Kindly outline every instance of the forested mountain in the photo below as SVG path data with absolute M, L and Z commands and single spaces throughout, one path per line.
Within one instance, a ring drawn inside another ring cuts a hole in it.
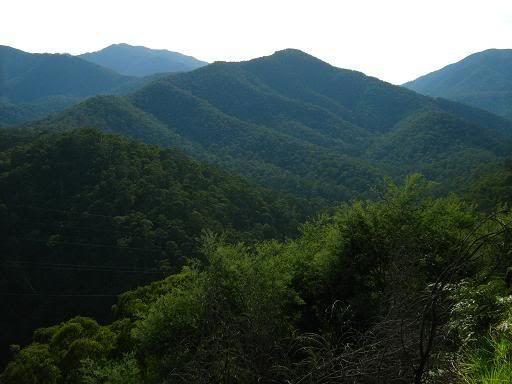
M 473 54 L 458 62 L 404 84 L 405 87 L 426 95 L 446 98 L 487 110 L 496 114 L 512 118 L 512 49 L 490 49 Z
M 0 46 L 0 127 L 44 117 L 50 113 L 59 111 L 88 97 L 100 94 L 125 94 L 131 92 L 151 80 L 151 78 L 140 78 L 125 76 L 108 69 L 73 56 L 64 54 L 34 54 L 25 52 L 6 46 Z
M 133 46 L 126 44 L 114 44 L 95 52 L 86 53 L 78 56 L 88 61 L 113 70 L 121 74 L 129 76 L 149 76 L 157 73 L 172 72 L 180 72 L 189 71 L 208 64 L 207 63 L 183 54 L 166 50 L 156 50 L 141 46 Z
M 318 209 L 319 205 L 261 188 L 189 158 L 177 150 L 161 148 L 91 130 L 35 136 L 26 131 L 0 131 L 0 229 L 2 236 L 0 247 L 0 296 L 2 300 L 0 359 L 5 361 L 8 343 L 25 341 L 35 327 L 52 324 L 78 314 L 94 316 L 105 321 L 116 294 L 162 277 L 180 268 L 188 258 L 201 258 L 198 240 L 204 230 L 224 233 L 227 239 L 251 241 L 295 235 L 300 222 Z
M 34 125 L 37 129 L 68 129 L 72 127 L 97 126 L 105 130 L 138 137 L 151 143 L 178 146 L 197 157 L 215 162 L 231 170 L 253 178 L 266 185 L 308 196 L 319 196 L 334 200 L 345 200 L 364 193 L 385 176 L 399 177 L 413 171 L 419 171 L 448 188 L 457 188 L 483 164 L 499 159 L 511 150 L 512 123 L 487 112 L 445 100 L 429 98 L 354 71 L 339 69 L 297 50 L 284 50 L 267 57 L 239 63 L 215 63 L 191 72 L 166 77 L 152 83 L 125 98 L 94 98 L 53 118 Z

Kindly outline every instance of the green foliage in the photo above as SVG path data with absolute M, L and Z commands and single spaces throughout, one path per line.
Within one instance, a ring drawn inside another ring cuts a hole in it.
M 459 363 L 459 372 L 462 382 L 470 384 L 474 384 L 509 383 L 512 376 L 512 335 L 509 328 L 503 328 L 499 330 L 496 330 L 490 335 L 479 340 L 479 342 L 466 352 Z
M 472 281 L 463 281 L 457 286 L 452 288 L 453 298 L 455 304 L 452 311 L 450 323 L 448 325 L 450 332 L 455 332 L 463 345 L 469 344 L 481 335 L 483 331 L 487 330 L 492 326 L 504 321 L 511 304 L 510 297 L 506 296 L 507 290 L 503 279 L 494 279 L 486 283 L 479 285 Z
M 103 361 L 99 362 L 89 359 L 83 359 L 81 369 L 81 382 L 84 384 L 138 384 L 142 382 L 140 378 L 141 373 L 133 354 L 127 354 L 119 361 Z
M 112 374 L 112 380 L 119 380 L 123 377 L 134 380 L 138 373 L 138 367 L 134 365 L 132 356 L 122 356 L 124 345 L 122 339 L 122 331 L 117 323 L 107 326 L 101 326 L 93 319 L 82 317 L 76 317 L 64 323 L 50 328 L 36 330 L 34 334 L 35 343 L 19 352 L 0 377 L 0 383 L 58 383 L 62 382 L 71 383 L 95 382 L 102 383 L 110 383 L 105 375 Z M 119 362 L 113 360 L 117 356 L 121 356 Z M 110 359 L 109 363 L 105 363 L 106 359 Z M 95 369 L 88 370 L 89 366 Z M 100 362 L 104 363 L 99 367 Z
M 301 336 L 301 332 L 318 332 L 329 347 L 327 356 L 319 356 L 315 361 L 326 359 L 338 343 L 344 345 L 353 337 L 347 326 L 363 333 L 391 310 L 401 310 L 390 306 L 390 302 L 420 295 L 445 267 L 457 260 L 461 240 L 468 234 L 480 218 L 456 198 L 432 199 L 424 196 L 430 185 L 417 176 L 411 176 L 402 188 L 390 183 L 382 199 L 377 202 L 361 202 L 341 207 L 333 218 L 323 217 L 304 226 L 299 239 L 282 244 L 273 242 L 260 244 L 253 248 L 240 245 L 228 246 L 209 236 L 204 249 L 210 256 L 208 265 L 184 286 L 170 294 L 161 293 L 161 285 L 155 287 L 155 304 L 141 307 L 142 319 L 136 326 L 136 335 L 143 346 L 144 363 L 154 375 L 153 381 L 172 370 L 174 378 L 202 382 L 250 382 L 265 381 L 276 375 L 276 366 L 291 364 L 281 380 L 299 379 L 303 361 L 298 366 L 292 363 L 298 356 L 289 355 L 288 343 L 295 345 L 298 350 L 309 351 L 311 338 Z M 183 319 L 190 327 L 174 327 L 170 335 L 166 334 L 169 326 Z M 182 295 L 188 296 L 196 312 L 180 305 L 185 301 Z M 462 275 L 475 273 L 470 267 Z M 471 309 L 462 303 L 457 308 Z M 496 253 L 491 249 L 484 249 L 492 255 Z M 386 348 L 393 348 L 388 340 Z M 173 348 L 174 344 L 185 348 Z M 400 340 L 395 347 L 400 349 Z
M 48 345 L 35 343 L 23 349 L 16 357 L 14 361 L 10 362 L 6 369 L 0 377 L 1 384 L 58 384 L 62 373 L 53 360 L 48 348 Z
M 244 245 L 230 246 L 224 245 L 210 235 L 205 238 L 205 250 L 208 255 L 208 264 L 202 272 L 185 269 L 187 284 L 174 285 L 170 292 L 160 296 L 142 312 L 134 330 L 134 334 L 143 352 L 146 365 L 151 367 L 159 377 L 170 371 L 176 372 L 176 376 L 190 377 L 201 382 L 228 382 L 236 381 L 249 382 L 270 377 L 268 358 L 281 348 L 275 341 L 291 335 L 291 325 L 296 315 L 291 309 L 297 308 L 302 302 L 291 285 L 292 274 L 288 272 L 287 260 L 275 258 L 277 244 L 261 244 L 255 253 Z M 177 274 L 176 279 L 184 279 Z
M 482 271 L 477 271 L 472 275 L 449 288 L 451 299 L 454 303 L 451 309 L 450 317 L 443 332 L 455 340 L 458 348 L 457 354 L 452 359 L 460 380 L 467 383 L 478 383 L 509 382 L 512 374 L 512 336 L 511 331 L 512 297 L 510 293 L 509 281 L 510 265 L 510 246 L 505 246 L 506 258 L 500 260 L 499 253 L 499 248 L 503 246 L 502 241 L 507 241 L 506 237 L 493 242 L 496 248 L 487 250 L 495 259 L 487 261 L 496 272 L 490 274 L 491 278 L 487 279 L 482 279 Z M 508 221 L 510 217 L 499 218 Z

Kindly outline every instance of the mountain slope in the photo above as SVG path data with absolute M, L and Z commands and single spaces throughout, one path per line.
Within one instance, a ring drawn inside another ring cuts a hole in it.
M 115 44 L 95 52 L 86 53 L 79 56 L 83 59 L 110 69 L 127 76 L 149 76 L 157 73 L 170 72 L 180 72 L 189 71 L 208 64 L 207 63 L 179 53 L 166 50 L 157 50 L 151 49 L 141 46 L 133 46 L 126 44 Z
M 405 87 L 426 95 L 446 98 L 468 104 L 504 116 L 512 116 L 512 49 L 492 49 L 473 54 L 458 62 L 404 84 Z
M 464 177 L 475 171 L 473 165 L 499 158 L 511 149 L 512 123 L 485 111 L 440 99 L 432 99 L 354 71 L 338 69 L 298 50 L 284 50 L 267 57 L 239 63 L 216 63 L 191 72 L 170 76 L 151 83 L 124 99 L 122 103 L 138 110 L 137 115 L 152 116 L 151 124 L 130 123 L 131 117 L 99 124 L 103 129 L 130 135 L 129 126 L 145 126 L 135 136 L 151 142 L 166 130 L 174 137 L 172 145 L 177 145 L 200 158 L 215 162 L 231 170 L 253 178 L 266 185 L 308 196 L 320 196 L 334 200 L 345 200 L 368 191 L 385 176 L 401 176 L 412 171 L 426 172 L 439 182 L 454 182 L 456 175 Z M 69 119 L 69 115 L 86 108 L 82 115 L 101 116 L 111 110 L 107 102 L 98 100 L 92 109 L 86 103 L 57 117 L 34 125 L 40 129 L 56 129 L 60 121 L 69 121 L 69 127 L 86 126 L 87 119 Z M 441 169 L 448 164 L 460 162 L 462 154 L 467 158 L 459 168 Z M 416 143 L 413 155 L 406 155 L 412 139 Z M 162 139 L 161 144 L 170 145 L 168 139 Z M 433 133 L 435 140 L 428 138 L 429 130 Z M 178 136 L 188 147 L 177 142 Z M 457 151 L 452 153 L 455 143 Z

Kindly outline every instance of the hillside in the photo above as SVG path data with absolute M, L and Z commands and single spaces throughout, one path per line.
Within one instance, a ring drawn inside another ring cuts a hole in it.
M 438 97 L 442 97 L 484 109 L 496 114 L 508 117 L 512 117 L 512 49 L 491 49 L 473 54 L 460 61 L 428 74 L 405 84 L 403 86 L 423 94 Z
M 98 51 L 86 53 L 79 56 L 80 58 L 113 70 L 121 74 L 128 76 L 149 76 L 157 73 L 172 72 L 183 72 L 192 70 L 207 65 L 207 63 L 183 54 L 166 50 L 159 50 L 151 49 L 141 46 L 133 46 L 126 44 L 115 44 Z
M 42 130 L 96 125 L 105 130 L 138 137 L 152 143 L 178 146 L 199 158 L 214 162 L 230 170 L 252 178 L 265 185 L 308 196 L 319 196 L 332 200 L 346 200 L 368 192 L 385 176 L 400 177 L 412 171 L 424 172 L 446 189 L 463 187 L 465 179 L 479 170 L 479 165 L 497 160 L 511 149 L 512 123 L 487 112 L 449 101 L 432 99 L 357 72 L 336 68 L 303 52 L 291 49 L 277 52 L 270 56 L 239 63 L 215 63 L 191 72 L 166 77 L 152 83 L 123 99 L 94 99 L 32 126 Z M 115 112 L 120 105 L 132 112 L 127 114 Z M 108 117 L 111 111 L 115 119 Z
M 0 362 L 6 358 L 9 343 L 26 340 L 33 329 L 79 314 L 93 315 L 105 320 L 116 295 L 177 270 L 189 258 L 200 257 L 199 240 L 203 231 L 223 232 L 228 239 L 251 241 L 295 235 L 299 222 L 318 209 L 319 205 L 261 188 L 189 158 L 177 150 L 164 149 L 92 130 L 32 136 L 25 131 L 2 130 L 0 134 L 0 229 L 3 239 L 0 245 L 0 287 L 4 312 L 0 322 L 2 328 Z

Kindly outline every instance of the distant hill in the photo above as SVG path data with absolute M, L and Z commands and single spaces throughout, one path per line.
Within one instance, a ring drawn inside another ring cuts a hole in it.
M 442 97 L 471 105 L 507 117 L 512 117 L 512 49 L 492 49 L 473 54 L 458 62 L 404 84 L 408 88 L 423 94 L 438 97 Z
M 126 98 L 95 98 L 32 126 L 44 130 L 65 130 L 76 127 L 91 126 L 136 137 L 151 143 L 178 146 L 198 158 L 217 163 L 228 169 L 250 177 L 265 185 L 310 197 L 319 196 L 334 200 L 346 200 L 368 192 L 385 176 L 400 177 L 408 173 L 418 171 L 450 188 L 460 188 L 468 176 L 477 172 L 480 166 L 502 157 L 511 150 L 512 123 L 485 111 L 442 99 L 437 100 L 353 71 L 336 68 L 298 50 L 284 50 L 267 57 L 239 63 L 215 63 L 191 72 L 166 77 L 147 85 Z
M 67 54 L 37 54 L 29 53 L 13 48 L 5 46 L 0 46 L 0 127 L 44 117 L 50 113 L 59 111 L 88 97 L 101 94 L 113 94 L 120 95 L 130 93 L 154 78 L 140 78 L 121 75 L 111 70 Z
M 148 48 L 141 46 L 133 46 L 126 44 L 114 44 L 95 52 L 86 53 L 78 56 L 88 61 L 113 70 L 121 74 L 131 76 L 149 76 L 157 73 L 172 72 L 183 72 L 192 70 L 207 65 L 208 63 L 198 60 L 196 58 L 179 53 L 166 50 L 157 50 Z

